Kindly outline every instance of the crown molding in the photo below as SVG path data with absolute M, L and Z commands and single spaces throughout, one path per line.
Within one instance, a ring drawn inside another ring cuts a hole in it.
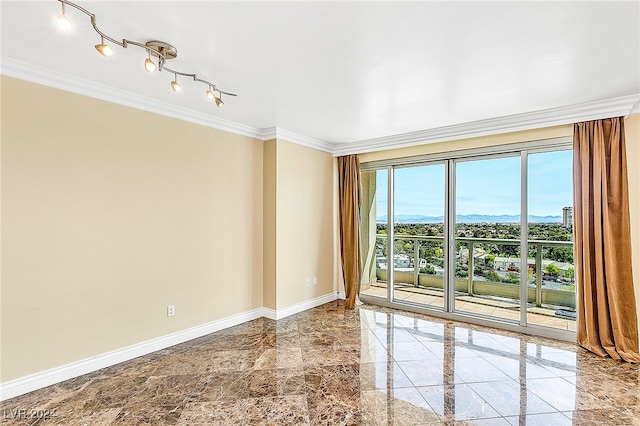
M 24 62 L 5 56 L 0 56 L 0 73 L 7 76 L 82 95 L 162 115 L 209 127 L 257 139 L 261 138 L 262 130 L 257 128 L 171 104 L 95 82 L 77 77 L 48 68 Z
M 261 130 L 261 136 L 262 140 L 266 141 L 270 140 L 278 138 L 277 137 L 277 132 L 278 128 L 276 127 L 270 127 Z
M 621 116 L 627 116 L 637 110 L 640 102 L 640 94 L 627 96 L 542 110 L 490 119 L 482 120 L 396 135 L 343 144 L 336 144 L 332 154 L 337 156 L 407 147 L 425 144 L 507 133 L 568 124 L 584 121 Z
M 270 128 L 261 129 L 259 138 L 265 141 L 277 139 L 285 140 L 292 143 L 327 152 L 333 154 L 336 145 L 328 142 L 306 136 L 277 127 L 268 127 Z
M 122 90 L 64 73 L 48 68 L 28 63 L 4 56 L 0 56 L 0 73 L 7 76 L 78 94 L 170 117 L 229 132 L 262 140 L 266 140 L 278 138 L 297 144 L 332 153 L 334 146 L 333 144 L 275 127 L 261 129 L 210 115 Z
M 293 132 L 289 131 L 285 129 L 277 128 L 276 135 L 277 139 L 282 139 L 301 145 L 323 151 L 328 152 L 333 154 L 336 145 L 332 143 L 309 137 Z
M 620 97 L 518 114 L 383 137 L 346 143 L 334 143 L 309 137 L 277 127 L 261 129 L 199 112 L 172 104 L 163 102 L 40 66 L 28 63 L 4 56 L 0 56 L 0 73 L 12 77 L 90 97 L 233 133 L 262 140 L 281 139 L 297 144 L 327 152 L 337 156 L 386 150 L 440 142 L 507 133 L 568 124 L 583 121 L 627 115 L 640 112 L 640 94 Z
M 327 152 L 333 154 L 336 145 L 328 142 L 306 136 L 277 127 L 271 127 L 263 130 L 261 134 L 263 140 L 278 139 L 285 140 L 292 143 Z

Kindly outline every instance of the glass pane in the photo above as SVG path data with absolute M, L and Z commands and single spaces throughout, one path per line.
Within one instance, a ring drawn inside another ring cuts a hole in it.
M 574 273 L 572 231 L 572 150 L 565 150 L 528 155 L 528 197 L 529 215 L 528 220 L 529 246 L 529 268 L 527 322 L 531 324 L 575 331 L 576 303 Z
M 520 321 L 520 218 L 521 200 L 520 157 L 514 157 L 458 162 L 456 164 L 456 200 L 455 239 L 456 243 L 455 262 L 455 310 L 463 312 L 514 321 Z
M 393 299 L 441 309 L 444 305 L 444 236 L 445 170 L 444 163 L 396 169 L 394 173 L 394 290 Z
M 387 191 L 388 170 L 383 170 L 366 171 L 361 173 L 362 189 L 363 200 L 361 210 L 361 234 L 362 248 L 363 270 L 360 293 L 370 296 L 387 298 L 386 257 L 387 249 L 386 228 L 388 199 Z

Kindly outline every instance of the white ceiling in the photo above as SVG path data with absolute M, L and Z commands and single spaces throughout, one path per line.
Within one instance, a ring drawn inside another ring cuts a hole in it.
M 204 87 L 182 79 L 183 91 L 177 95 L 168 88 L 172 76 L 166 73 L 147 74 L 143 69 L 144 51 L 134 47 L 116 48 L 109 59 L 99 56 L 93 47 L 99 40 L 86 15 L 67 6 L 67 15 L 75 22 L 71 33 L 60 32 L 54 22 L 61 9 L 57 0 L 1 2 L 1 57 L 16 60 L 123 91 L 260 129 L 276 127 L 337 145 L 612 98 L 640 94 L 640 2 L 326 2 L 100 1 L 78 0 L 78 4 L 96 14 L 98 27 L 110 36 L 145 42 L 156 38 L 177 46 L 178 58 L 167 64 L 175 69 L 196 73 L 224 90 L 238 93 L 238 98 L 225 98 L 225 107 L 218 109 L 204 98 Z

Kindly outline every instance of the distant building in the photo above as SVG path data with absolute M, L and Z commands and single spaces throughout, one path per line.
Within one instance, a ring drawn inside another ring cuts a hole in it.
M 569 229 L 572 229 L 573 225 L 573 218 L 572 207 L 564 207 L 563 210 L 563 226 L 564 226 Z
M 474 247 L 473 253 L 474 261 L 477 262 L 481 260 L 483 264 L 485 262 L 486 251 L 482 248 Z M 462 248 L 459 250 L 459 254 L 463 262 L 468 262 L 469 256 L 469 249 L 467 248 Z

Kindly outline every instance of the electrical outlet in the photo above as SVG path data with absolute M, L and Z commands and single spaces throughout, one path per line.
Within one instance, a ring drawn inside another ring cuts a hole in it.
M 318 283 L 318 278 L 316 277 L 314 277 L 313 281 L 313 285 L 317 285 Z
M 310 278 L 306 280 L 306 286 L 311 286 L 311 280 Z
M 168 306 L 167 307 L 167 317 L 170 317 L 175 315 L 175 307 L 174 305 L 170 305 Z

